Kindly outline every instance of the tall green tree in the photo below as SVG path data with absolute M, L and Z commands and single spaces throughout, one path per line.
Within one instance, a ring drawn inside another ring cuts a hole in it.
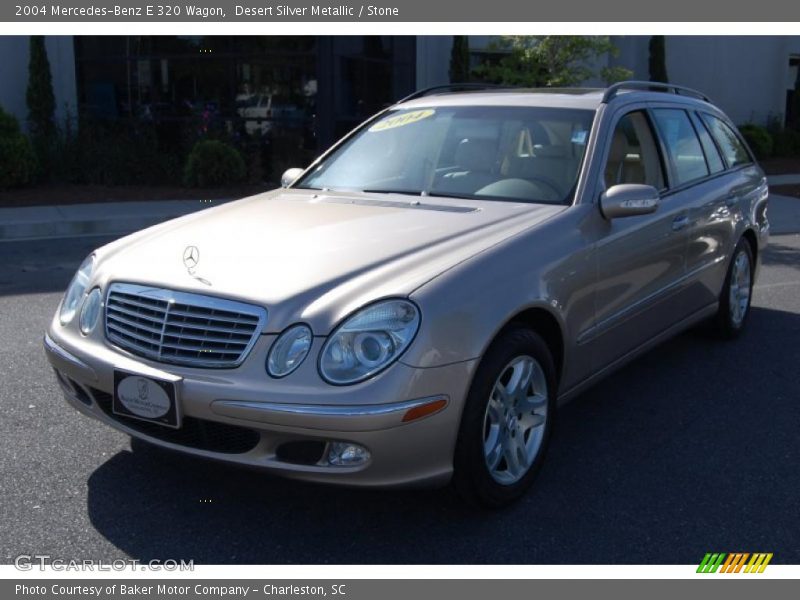
M 451 52 L 449 74 L 451 83 L 464 83 L 469 81 L 470 77 L 469 43 L 468 36 L 461 35 L 453 36 Z
M 499 58 L 484 63 L 474 70 L 475 75 L 483 81 L 508 85 L 517 85 L 529 87 L 539 87 L 548 86 L 557 87 L 574 86 L 598 76 L 608 83 L 630 78 L 632 73 L 629 69 L 618 66 L 597 68 L 598 59 L 605 55 L 618 56 L 619 51 L 607 36 L 503 36 L 490 45 Z
M 29 50 L 28 84 L 26 94 L 26 100 L 28 111 L 28 124 L 31 135 L 36 138 L 51 138 L 55 133 L 55 122 L 54 118 L 55 104 L 50 66 L 43 36 L 31 36 Z
M 650 37 L 649 46 L 649 61 L 648 61 L 650 81 L 656 82 L 669 83 L 666 64 L 666 51 L 665 36 L 661 35 L 655 35 Z

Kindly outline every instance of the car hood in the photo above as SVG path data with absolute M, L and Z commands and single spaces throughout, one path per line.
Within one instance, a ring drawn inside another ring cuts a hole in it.
M 270 192 L 194 213 L 156 226 L 114 242 L 98 252 L 97 278 L 102 286 L 118 280 L 230 298 L 265 306 L 269 313 L 266 331 L 277 332 L 296 320 L 310 323 L 317 334 L 326 334 L 342 317 L 368 302 L 388 296 L 405 295 L 456 264 L 565 209 L 561 206 L 397 195 L 317 192 L 287 189 Z

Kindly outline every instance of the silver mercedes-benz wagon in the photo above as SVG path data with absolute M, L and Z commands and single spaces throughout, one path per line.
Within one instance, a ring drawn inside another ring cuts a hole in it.
M 45 335 L 45 348 L 67 400 L 81 412 L 154 445 L 309 480 L 363 487 L 453 483 L 468 499 L 495 507 L 516 499 L 530 486 L 544 458 L 557 405 L 660 341 L 700 322 L 712 323 L 721 337 L 734 338 L 747 322 L 754 279 L 768 235 L 766 178 L 731 121 L 701 93 L 674 85 L 626 81 L 604 89 L 471 89 L 467 86 L 440 87 L 419 92 L 372 117 L 306 168 L 286 171 L 280 189 L 209 209 L 140 231 L 96 250 L 79 267 Z

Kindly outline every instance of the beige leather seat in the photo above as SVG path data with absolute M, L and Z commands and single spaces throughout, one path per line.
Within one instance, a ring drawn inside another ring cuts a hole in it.
M 458 169 L 444 175 L 439 186 L 444 190 L 456 193 L 466 193 L 471 194 L 498 179 L 492 172 L 495 165 L 496 151 L 496 145 L 493 140 L 474 138 L 461 140 L 455 152 L 455 162 Z
M 629 146 L 626 134 L 622 129 L 617 129 L 613 137 L 605 170 L 605 178 L 606 186 L 610 187 L 617 184 L 630 183 L 645 183 L 646 178 L 645 171 L 639 155 L 633 158 L 627 158 L 631 150 Z
M 571 156 L 571 148 L 555 145 L 534 146 L 532 156 L 515 156 L 509 157 L 506 172 L 508 177 L 524 179 L 535 182 L 545 182 L 544 187 L 548 189 L 552 187 L 557 196 L 563 196 L 567 194 L 574 183 L 574 179 L 577 173 L 577 159 Z

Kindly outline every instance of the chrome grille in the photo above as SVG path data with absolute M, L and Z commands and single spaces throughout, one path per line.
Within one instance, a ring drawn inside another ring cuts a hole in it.
M 125 283 L 114 283 L 109 287 L 105 307 L 106 338 L 112 343 L 137 355 L 162 362 L 181 365 L 216 368 L 230 368 L 241 364 L 256 341 L 266 322 L 266 312 L 262 307 L 214 297 Z

